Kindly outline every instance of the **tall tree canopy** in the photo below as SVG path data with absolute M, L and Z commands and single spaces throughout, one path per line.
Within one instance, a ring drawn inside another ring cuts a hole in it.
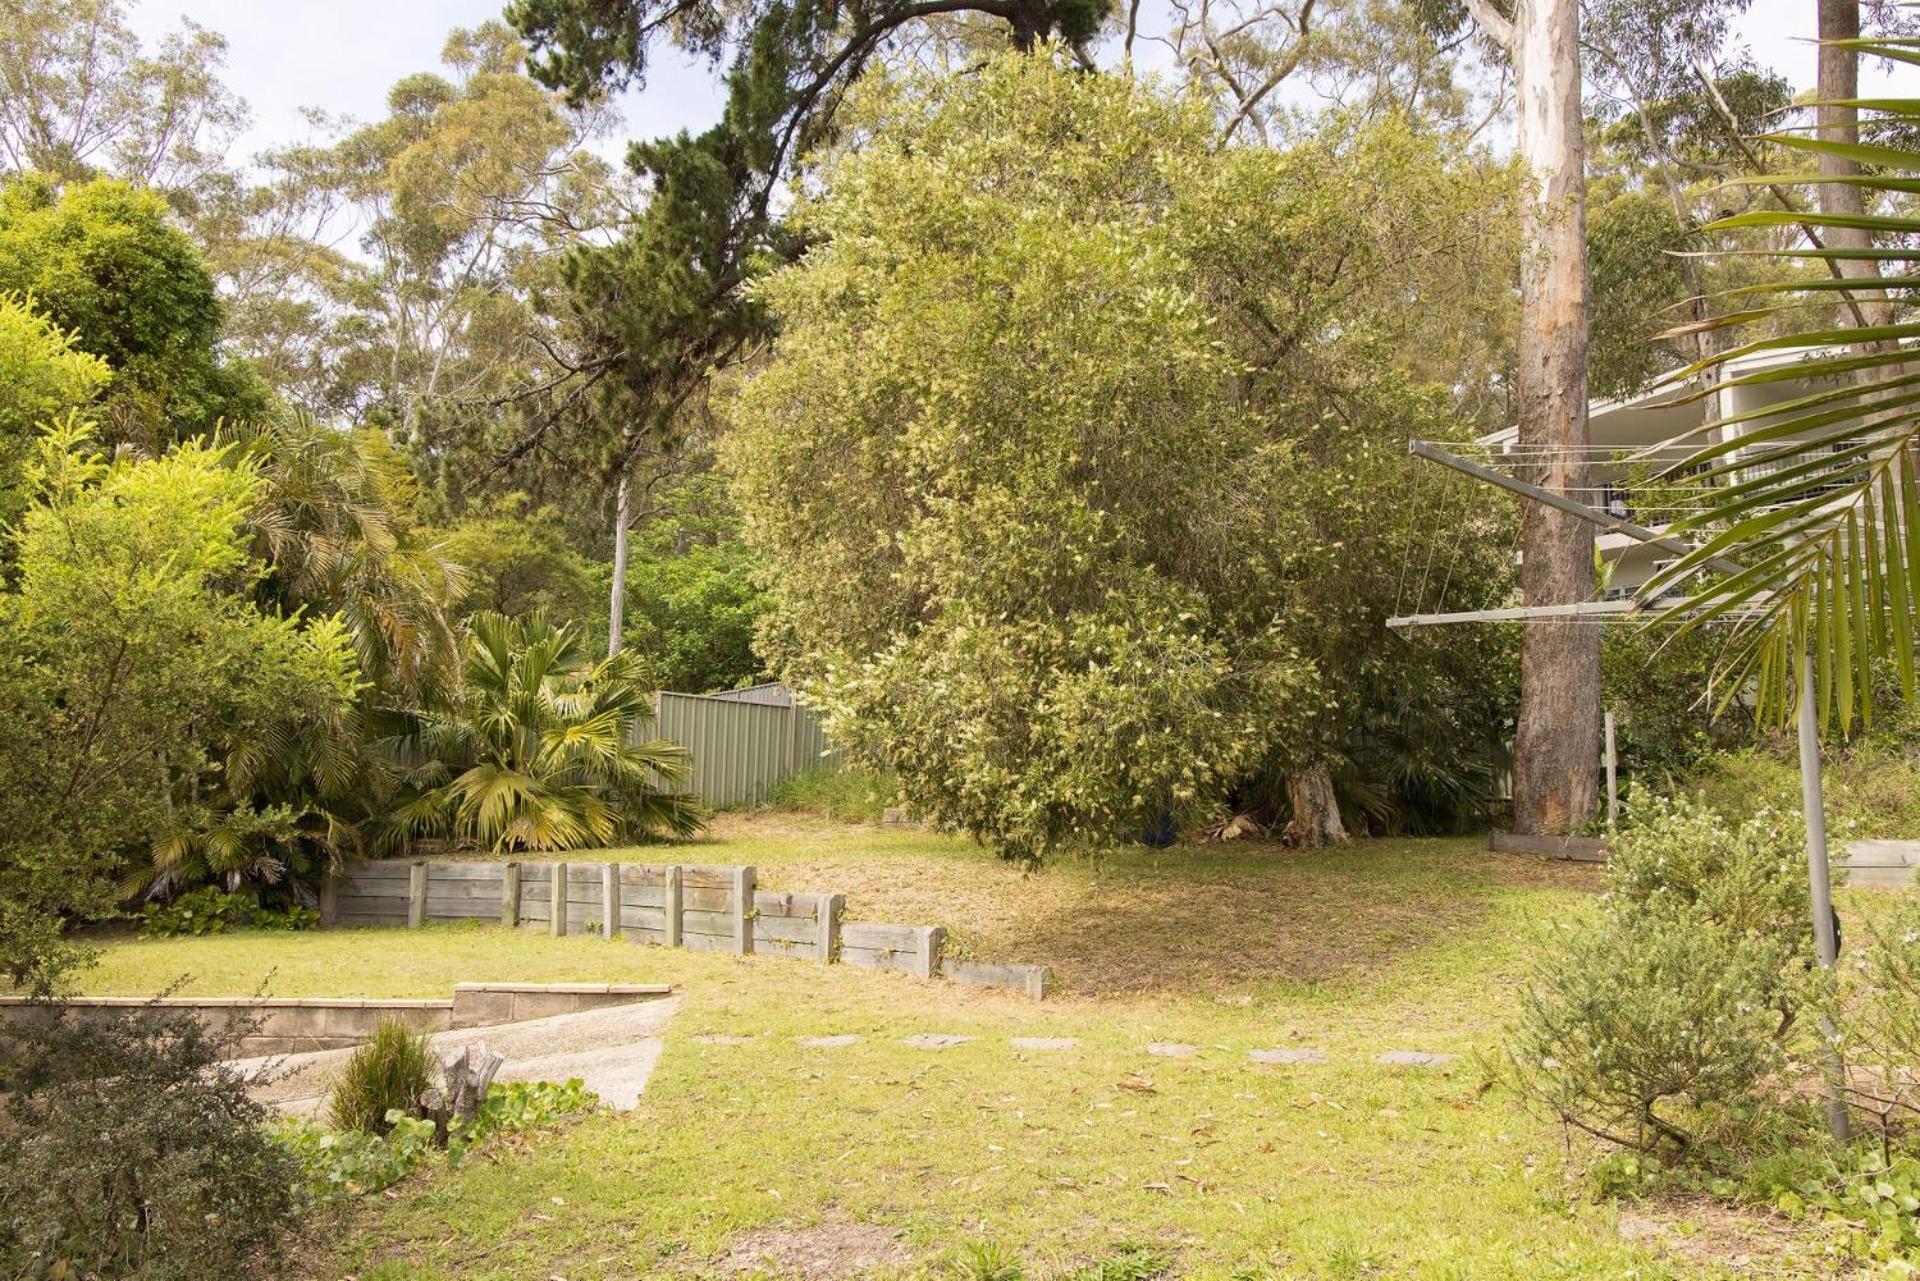
M 1349 759 L 1373 692 L 1414 670 L 1444 685 L 1444 656 L 1384 632 L 1400 556 L 1431 533 L 1413 524 L 1405 500 L 1425 487 L 1434 521 L 1479 522 L 1475 506 L 1443 478 L 1415 473 L 1403 455 L 1406 435 L 1445 426 L 1446 390 L 1409 382 L 1390 358 L 1397 341 L 1454 323 L 1486 272 L 1511 269 L 1511 244 L 1496 232 L 1508 182 L 1494 167 L 1447 161 L 1448 145 L 1393 123 L 1293 150 L 1216 149 L 1211 111 L 1111 77 L 1063 71 L 1046 50 L 996 59 L 968 78 L 863 87 L 859 148 L 832 153 L 795 220 L 816 247 L 759 291 L 783 327 L 771 361 L 745 381 L 727 450 L 750 538 L 767 558 L 776 610 L 762 639 L 782 673 L 807 685 L 828 710 L 836 737 L 898 772 L 918 805 L 1022 857 L 1135 835 L 1217 803 L 1263 768 L 1322 780 Z M 1439 698 L 1456 715 L 1463 754 L 1495 737 L 1486 710 Z M 1491 544 L 1454 590 L 1482 594 L 1505 577 Z
M 102 435 L 157 451 L 164 443 L 210 430 L 221 420 L 241 421 L 261 416 L 267 409 L 268 391 L 247 366 L 226 360 L 220 352 L 222 306 L 211 275 L 191 239 L 169 221 L 166 203 L 157 195 L 108 178 L 57 187 L 42 175 L 13 177 L 0 187 L 0 292 L 31 298 L 31 305 L 74 336 L 74 346 L 105 361 L 113 376 L 101 396 Z

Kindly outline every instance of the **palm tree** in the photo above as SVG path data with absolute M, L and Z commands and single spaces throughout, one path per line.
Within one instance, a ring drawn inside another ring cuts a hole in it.
M 372 699 L 407 708 L 432 701 L 445 689 L 459 656 L 453 609 L 462 591 L 461 572 L 426 538 L 413 519 L 418 489 L 405 458 L 377 431 L 343 432 L 298 416 L 247 437 L 238 457 L 256 462 L 265 482 L 263 499 L 252 520 L 257 554 L 269 571 L 261 583 L 262 604 L 289 613 L 299 609 L 337 615 L 347 627 Z
M 447 708 L 423 713 L 415 736 L 415 794 L 396 809 L 395 822 L 413 835 L 437 835 L 499 851 L 572 849 L 661 834 L 690 835 L 704 816 L 695 797 L 668 789 L 686 780 L 691 765 L 685 748 L 663 739 L 640 740 L 637 733 L 653 713 L 633 656 L 624 652 L 597 662 L 587 657 L 577 628 L 552 623 L 542 612 L 515 619 L 487 611 L 471 618 L 463 652 L 461 692 Z
M 1754 690 L 1764 716 L 1785 721 L 1794 705 L 1804 655 L 1812 654 L 1821 726 L 1869 721 L 1877 660 L 1890 659 L 1908 700 L 1919 697 L 1914 648 L 1920 637 L 1920 346 L 1920 324 L 1911 308 L 1920 253 L 1920 99 L 1855 99 L 1869 143 L 1779 133 L 1764 140 L 1841 165 L 1823 163 L 1818 174 L 1768 175 L 1742 181 L 1773 186 L 1844 184 L 1865 195 L 1865 213 L 1779 209 L 1744 213 L 1712 223 L 1706 231 L 1769 227 L 1801 241 L 1792 247 L 1745 252 L 1815 266 L 1821 271 L 1737 290 L 1754 304 L 1712 324 L 1748 338 L 1674 376 L 1708 375 L 1702 395 L 1794 378 L 1819 389 L 1761 410 L 1724 415 L 1707 424 L 1711 441 L 1674 469 L 1700 473 L 1702 506 L 1673 528 L 1692 535 L 1697 549 L 1652 578 L 1641 591 L 1647 601 L 1684 582 L 1691 594 L 1661 616 L 1685 616 L 1684 628 L 1728 624 L 1728 691 Z M 1920 65 L 1920 39 L 1829 41 L 1860 54 Z M 1811 351 L 1792 363 L 1744 370 L 1730 363 L 1751 355 Z M 1834 244 L 1836 230 L 1867 234 L 1867 246 Z M 1803 327 L 1781 334 L 1784 320 Z

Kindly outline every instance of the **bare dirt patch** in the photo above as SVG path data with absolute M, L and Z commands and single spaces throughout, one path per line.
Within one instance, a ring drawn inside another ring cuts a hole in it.
M 896 1231 L 876 1224 L 825 1223 L 802 1228 L 762 1229 L 737 1237 L 718 1267 L 726 1275 L 769 1272 L 801 1281 L 828 1281 L 865 1275 L 879 1270 L 904 1266 L 911 1257 Z
M 1622 1212 L 1618 1222 L 1621 1238 L 1653 1246 L 1693 1263 L 1737 1270 L 1739 1275 L 1769 1278 L 1841 1278 L 1865 1275 L 1856 1267 L 1825 1256 L 1809 1243 L 1806 1227 L 1765 1212 L 1746 1211 L 1707 1199 L 1679 1199 Z

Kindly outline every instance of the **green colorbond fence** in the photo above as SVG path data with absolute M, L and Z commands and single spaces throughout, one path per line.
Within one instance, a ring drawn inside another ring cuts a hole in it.
M 692 755 L 693 771 L 689 788 L 710 805 L 721 807 L 749 805 L 764 799 L 771 786 L 796 773 L 834 763 L 837 755 L 812 709 L 796 704 L 781 686 L 763 686 L 714 696 L 663 692 L 656 696 L 656 734 L 684 745 Z

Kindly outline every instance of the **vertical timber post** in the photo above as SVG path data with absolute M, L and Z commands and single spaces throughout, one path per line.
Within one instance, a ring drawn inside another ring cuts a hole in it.
M 1617 827 L 1618 809 L 1616 730 L 1615 716 L 1611 708 L 1604 711 L 1604 757 L 1606 781 L 1607 827 L 1610 833 Z
M 602 865 L 601 893 L 602 897 L 602 920 L 603 934 L 610 939 L 618 938 L 621 930 L 620 875 L 621 864 L 607 863 Z
M 664 946 L 679 947 L 682 942 L 682 869 L 678 864 L 665 867 L 663 884 Z
M 817 959 L 824 963 L 831 963 L 837 959 L 839 948 L 840 920 L 845 904 L 844 894 L 820 894 L 816 898 L 816 907 L 818 932 L 817 945 Z
M 423 860 L 415 860 L 410 864 L 407 918 L 408 928 L 420 928 L 425 922 L 428 867 Z
M 508 862 L 502 868 L 502 896 L 500 916 L 500 924 L 509 927 L 517 927 L 520 922 L 521 888 L 521 868 L 519 862 Z
M 1837 942 L 1831 899 L 1827 839 L 1821 771 L 1813 657 L 1807 652 L 1801 660 L 1796 723 L 1809 870 L 1812 917 L 1819 964 L 1830 971 L 1837 962 Z M 1825 1057 L 1828 1082 L 1826 1109 L 1829 1126 L 1836 1140 L 1844 1142 L 1850 1138 L 1850 1124 L 1842 1092 L 1845 1075 L 1830 1023 L 1823 1017 L 1821 1031 L 1828 1044 Z
M 913 972 L 920 978 L 931 979 L 939 974 L 944 950 L 945 928 L 938 926 L 919 926 L 917 930 L 917 946 Z
M 568 928 L 568 866 L 564 863 L 556 862 L 550 866 L 550 934 L 555 937 L 564 936 Z
M 731 868 L 731 897 L 733 908 L 734 951 L 740 954 L 750 954 L 753 950 L 753 902 L 755 887 L 755 869 L 749 865 Z

